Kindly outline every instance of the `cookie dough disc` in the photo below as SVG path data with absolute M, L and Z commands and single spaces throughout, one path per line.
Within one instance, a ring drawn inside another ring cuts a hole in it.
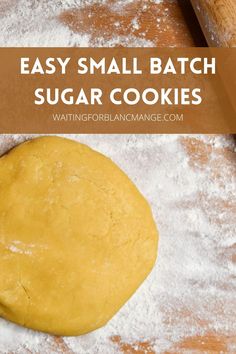
M 79 335 L 103 326 L 121 307 L 129 298 L 146 277 L 152 268 L 156 259 L 158 235 L 149 205 L 131 181 L 110 159 L 82 144 L 59 137 L 43 137 L 21 144 L 0 159 L 0 316 L 27 327 L 59 335 Z

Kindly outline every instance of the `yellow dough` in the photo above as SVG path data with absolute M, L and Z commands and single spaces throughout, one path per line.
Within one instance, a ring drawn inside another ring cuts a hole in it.
M 156 260 L 158 235 L 149 205 L 126 175 L 108 158 L 84 145 L 71 140 L 57 137 L 41 137 L 22 144 L 12 150 L 6 155 L 0 158 L 0 316 L 27 327 L 59 335 L 79 335 L 96 329 L 104 325 L 114 315 L 136 290 L 151 270 Z

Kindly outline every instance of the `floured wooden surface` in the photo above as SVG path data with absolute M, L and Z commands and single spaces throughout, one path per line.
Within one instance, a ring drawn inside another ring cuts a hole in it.
M 87 47 L 106 46 L 144 47 L 161 46 L 175 47 L 198 46 L 204 46 L 205 42 L 189 1 L 165 0 L 66 0 L 62 1 L 48 0 L 35 1 L 29 0 L 3 0 L 0 4 L 0 29 L 1 33 L 0 46 L 83 46 Z
M 74 135 L 69 137 L 85 143 L 111 157 L 131 178 L 150 202 L 160 231 L 159 258 L 154 270 L 142 286 L 114 318 L 103 328 L 87 335 L 75 338 L 59 338 L 27 330 L 4 321 L 0 320 L 0 353 L 41 353 L 116 354 L 122 353 L 126 354 L 209 353 L 236 353 L 236 295 L 236 246 L 235 226 L 236 204 L 235 194 L 236 188 L 235 140 L 230 136 L 142 135 Z M 7 135 L 0 137 L 0 150 L 1 154 L 20 142 L 33 136 Z

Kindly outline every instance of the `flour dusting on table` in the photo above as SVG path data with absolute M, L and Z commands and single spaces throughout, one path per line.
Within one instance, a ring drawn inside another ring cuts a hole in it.
M 167 350 L 182 353 L 180 345 L 188 339 L 209 334 L 227 338 L 234 338 L 236 331 L 236 251 L 236 241 L 235 226 L 236 204 L 235 194 L 236 188 L 235 142 L 230 136 L 148 135 L 73 135 L 66 136 L 87 144 L 110 157 L 124 170 L 150 202 L 160 233 L 159 255 L 157 263 L 151 274 L 135 294 L 106 326 L 92 333 L 79 337 L 59 338 L 25 329 L 0 319 L 0 353 L 38 353 L 115 354 L 124 352 L 124 345 L 144 353 L 163 353 Z M 0 153 L 2 154 L 20 142 L 33 137 L 20 135 L 1 135 L 0 140 Z M 236 347 L 230 342 L 221 343 L 222 352 L 236 353 Z
M 22 47 L 94 47 L 101 46 L 112 47 L 116 46 L 135 47 L 149 47 L 158 45 L 181 46 L 181 42 L 177 41 L 178 35 L 182 38 L 188 37 L 188 30 L 186 24 L 181 24 L 181 14 L 177 0 L 62 0 L 42 0 L 38 1 L 28 0 L 0 0 L 0 46 Z M 176 10 L 177 15 L 174 14 Z

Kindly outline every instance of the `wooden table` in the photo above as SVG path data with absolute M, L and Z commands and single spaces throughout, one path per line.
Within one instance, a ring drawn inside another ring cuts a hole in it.
M 92 36 L 92 43 L 95 45 L 100 42 L 106 45 L 110 41 L 115 38 L 133 36 L 138 40 L 148 40 L 152 46 L 165 47 L 207 46 L 205 40 L 198 23 L 194 12 L 190 4 L 189 0 L 173 1 L 166 0 L 157 4 L 150 0 L 137 0 L 122 6 L 117 9 L 115 0 L 109 0 L 104 4 L 98 5 L 98 4 L 87 6 L 81 9 L 75 9 L 67 11 L 60 16 L 61 21 L 74 31 L 87 33 Z
M 144 39 L 151 42 L 153 46 L 163 47 L 168 46 L 188 47 L 186 46 L 206 46 L 205 40 L 197 21 L 194 13 L 188 0 L 174 1 L 165 0 L 159 4 L 155 3 L 150 0 L 138 0 L 122 7 L 122 11 L 114 11 L 115 1 L 110 0 L 106 4 L 100 5 L 92 5 L 67 11 L 60 15 L 60 20 L 71 29 L 76 32 L 90 33 L 94 46 L 97 43 L 99 38 L 103 38 L 103 43 L 109 42 L 114 36 L 121 37 L 132 36 L 138 39 Z M 236 345 L 236 337 L 229 337 L 223 333 L 215 333 L 211 332 L 203 336 L 188 338 L 178 343 L 174 343 L 171 349 L 167 352 L 160 354 L 191 353 L 227 353 L 228 343 Z M 182 143 L 188 154 L 192 164 L 199 165 L 201 168 L 212 167 L 208 158 L 209 151 L 214 148 L 194 138 L 183 137 Z M 127 343 L 118 335 L 111 337 L 111 341 L 117 344 L 123 354 L 158 354 L 152 347 L 151 343 L 147 342 Z M 71 354 L 72 353 L 61 337 L 53 337 L 48 348 L 54 352 Z M 227 149 L 224 151 L 219 151 L 219 157 L 224 167 L 224 160 L 230 160 L 233 165 L 235 162 L 235 154 Z M 236 206 L 229 205 L 224 208 L 235 208 Z

